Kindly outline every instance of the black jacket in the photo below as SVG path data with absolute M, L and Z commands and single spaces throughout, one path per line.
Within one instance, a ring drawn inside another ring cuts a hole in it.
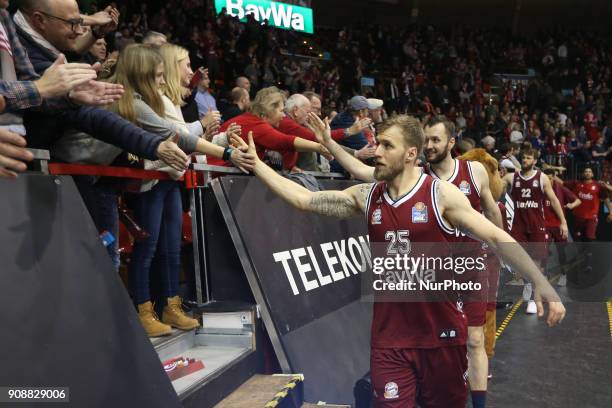
M 145 131 L 110 111 L 97 107 L 75 105 L 67 102 L 65 107 L 60 110 L 27 110 L 24 116 L 24 123 L 27 132 L 28 146 L 34 148 L 48 149 L 63 134 L 66 129 L 71 128 L 90 134 L 94 138 L 119 147 L 140 157 L 152 160 L 157 160 L 156 150 L 164 138 Z M 17 27 L 17 31 L 21 42 L 27 51 L 31 62 L 36 72 L 40 75 L 52 64 L 56 58 L 51 52 L 40 46 L 24 31 Z M 74 55 L 67 54 L 68 59 L 74 61 Z

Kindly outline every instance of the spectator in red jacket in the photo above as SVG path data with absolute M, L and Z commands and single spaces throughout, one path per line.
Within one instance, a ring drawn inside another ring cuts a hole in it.
M 249 132 L 253 132 L 253 136 L 258 156 L 262 159 L 266 150 L 273 150 L 281 153 L 299 151 L 320 153 L 328 155 L 327 151 L 321 144 L 299 137 L 294 134 L 286 134 L 277 129 L 284 117 L 285 99 L 277 87 L 268 87 L 260 90 L 251 104 L 248 111 L 229 120 L 221 126 L 221 131 L 225 131 L 232 122 L 241 125 L 243 139 L 247 140 Z M 220 164 L 218 160 L 209 158 L 209 164 Z
M 279 125 L 279 131 L 313 141 L 317 142 L 315 134 L 305 126 L 308 114 L 313 111 L 311 101 L 305 96 L 301 94 L 294 94 L 289 97 L 285 105 L 285 116 L 281 121 Z M 366 128 L 370 122 L 369 118 L 368 119 L 356 120 L 350 128 L 342 128 L 331 131 L 332 138 L 337 141 L 349 136 L 357 134 Z M 299 155 L 295 152 L 288 152 L 283 155 L 283 168 L 290 169 L 298 171 L 303 170 L 317 170 L 309 166 L 309 168 L 301 168 L 294 169 Z M 302 156 L 311 155 L 311 153 L 301 153 Z

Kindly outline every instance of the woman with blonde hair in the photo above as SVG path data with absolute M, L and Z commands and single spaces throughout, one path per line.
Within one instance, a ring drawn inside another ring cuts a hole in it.
M 494 353 L 496 334 L 496 309 L 497 293 L 501 267 L 499 259 L 494 253 L 490 251 L 487 256 L 488 288 L 489 286 L 487 307 L 486 314 L 486 320 L 484 328 L 485 348 L 489 362 L 489 371 L 488 378 L 492 377 L 490 366 Z M 493 198 L 498 204 L 502 218 L 502 222 L 504 229 L 508 233 L 508 225 L 506 215 L 506 209 L 503 203 L 500 202 L 503 192 L 503 185 L 499 170 L 499 162 L 485 150 L 480 148 L 470 150 L 457 158 L 463 160 L 481 162 L 487 171 L 489 182 L 489 187 Z
M 152 337 L 171 334 L 171 326 L 188 331 L 198 326 L 198 322 L 185 314 L 182 308 L 182 301 L 178 294 L 182 216 L 182 208 L 179 184 L 171 180 L 162 180 L 156 183 L 144 183 L 140 194 L 133 196 L 133 207 L 136 220 L 150 235 L 148 239 L 136 242 L 129 267 L 129 288 L 138 310 L 139 318 L 148 335 Z M 130 121 L 137 124 L 147 130 L 165 137 L 178 137 L 177 144 L 188 153 L 197 152 L 208 154 L 231 161 L 240 167 L 249 168 L 254 161 L 252 156 L 230 148 L 224 149 L 206 141 L 166 118 L 165 109 L 160 88 L 165 84 L 163 59 L 156 51 L 141 45 L 130 45 L 123 50 L 118 59 L 114 75 L 108 81 L 122 84 L 125 91 L 123 97 L 109 108 Z M 162 295 L 166 304 L 160 321 L 155 312 L 150 293 L 149 278 L 153 257 L 157 258 L 155 266 L 159 271 Z
M 238 134 L 240 130 L 239 125 L 232 126 L 228 129 L 230 136 L 224 133 L 218 134 L 220 123 L 220 113 L 217 111 L 210 111 L 198 121 L 187 123 L 185 122 L 181 108 L 185 104 L 184 99 L 190 92 L 189 86 L 194 74 L 191 68 L 191 64 L 188 51 L 183 47 L 170 43 L 166 43 L 160 47 L 158 51 L 163 59 L 165 68 L 165 83 L 161 88 L 166 117 L 169 120 L 195 134 L 199 135 L 203 135 L 205 139 L 222 146 L 228 146 L 232 134 Z M 246 148 L 246 144 L 242 147 Z

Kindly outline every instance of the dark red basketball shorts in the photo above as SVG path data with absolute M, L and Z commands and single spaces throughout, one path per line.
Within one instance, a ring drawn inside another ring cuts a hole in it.
M 465 302 L 463 305 L 463 310 L 466 317 L 468 326 L 484 326 L 486 319 L 487 302 Z
M 467 352 L 466 345 L 425 349 L 393 349 L 371 348 L 371 378 L 374 391 L 375 408 L 414 408 L 418 405 L 425 408 L 465 408 L 468 390 L 467 381 Z
M 496 309 L 497 298 L 501 264 L 498 258 L 493 251 L 489 251 L 487 255 L 487 262 L 488 284 L 487 311 L 497 310 Z
M 559 243 L 563 243 L 567 242 L 567 239 L 562 238 L 560 227 L 547 227 L 546 230 L 547 235 L 548 239 L 548 243 L 552 243 L 554 242 Z
M 512 237 L 523 245 L 523 247 L 534 261 L 545 261 L 548 256 L 548 252 L 546 243 L 547 241 L 547 235 L 545 231 L 536 231 L 528 232 L 520 228 L 512 228 L 511 233 Z
M 592 240 L 596 240 L 596 234 L 598 219 L 586 219 L 575 217 L 575 228 L 577 241 L 581 238 L 587 238 Z

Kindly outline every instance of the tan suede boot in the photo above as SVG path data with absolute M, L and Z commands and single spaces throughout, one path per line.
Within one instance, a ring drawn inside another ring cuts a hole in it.
M 163 308 L 162 322 L 176 328 L 183 330 L 190 330 L 199 327 L 199 322 L 195 319 L 188 317 L 182 309 L 182 299 L 178 296 L 167 299 L 167 306 Z
M 168 325 L 161 322 L 155 312 L 152 302 L 149 301 L 138 305 L 138 313 L 139 319 L 146 332 L 149 337 L 156 337 L 163 336 L 171 334 L 172 328 Z

